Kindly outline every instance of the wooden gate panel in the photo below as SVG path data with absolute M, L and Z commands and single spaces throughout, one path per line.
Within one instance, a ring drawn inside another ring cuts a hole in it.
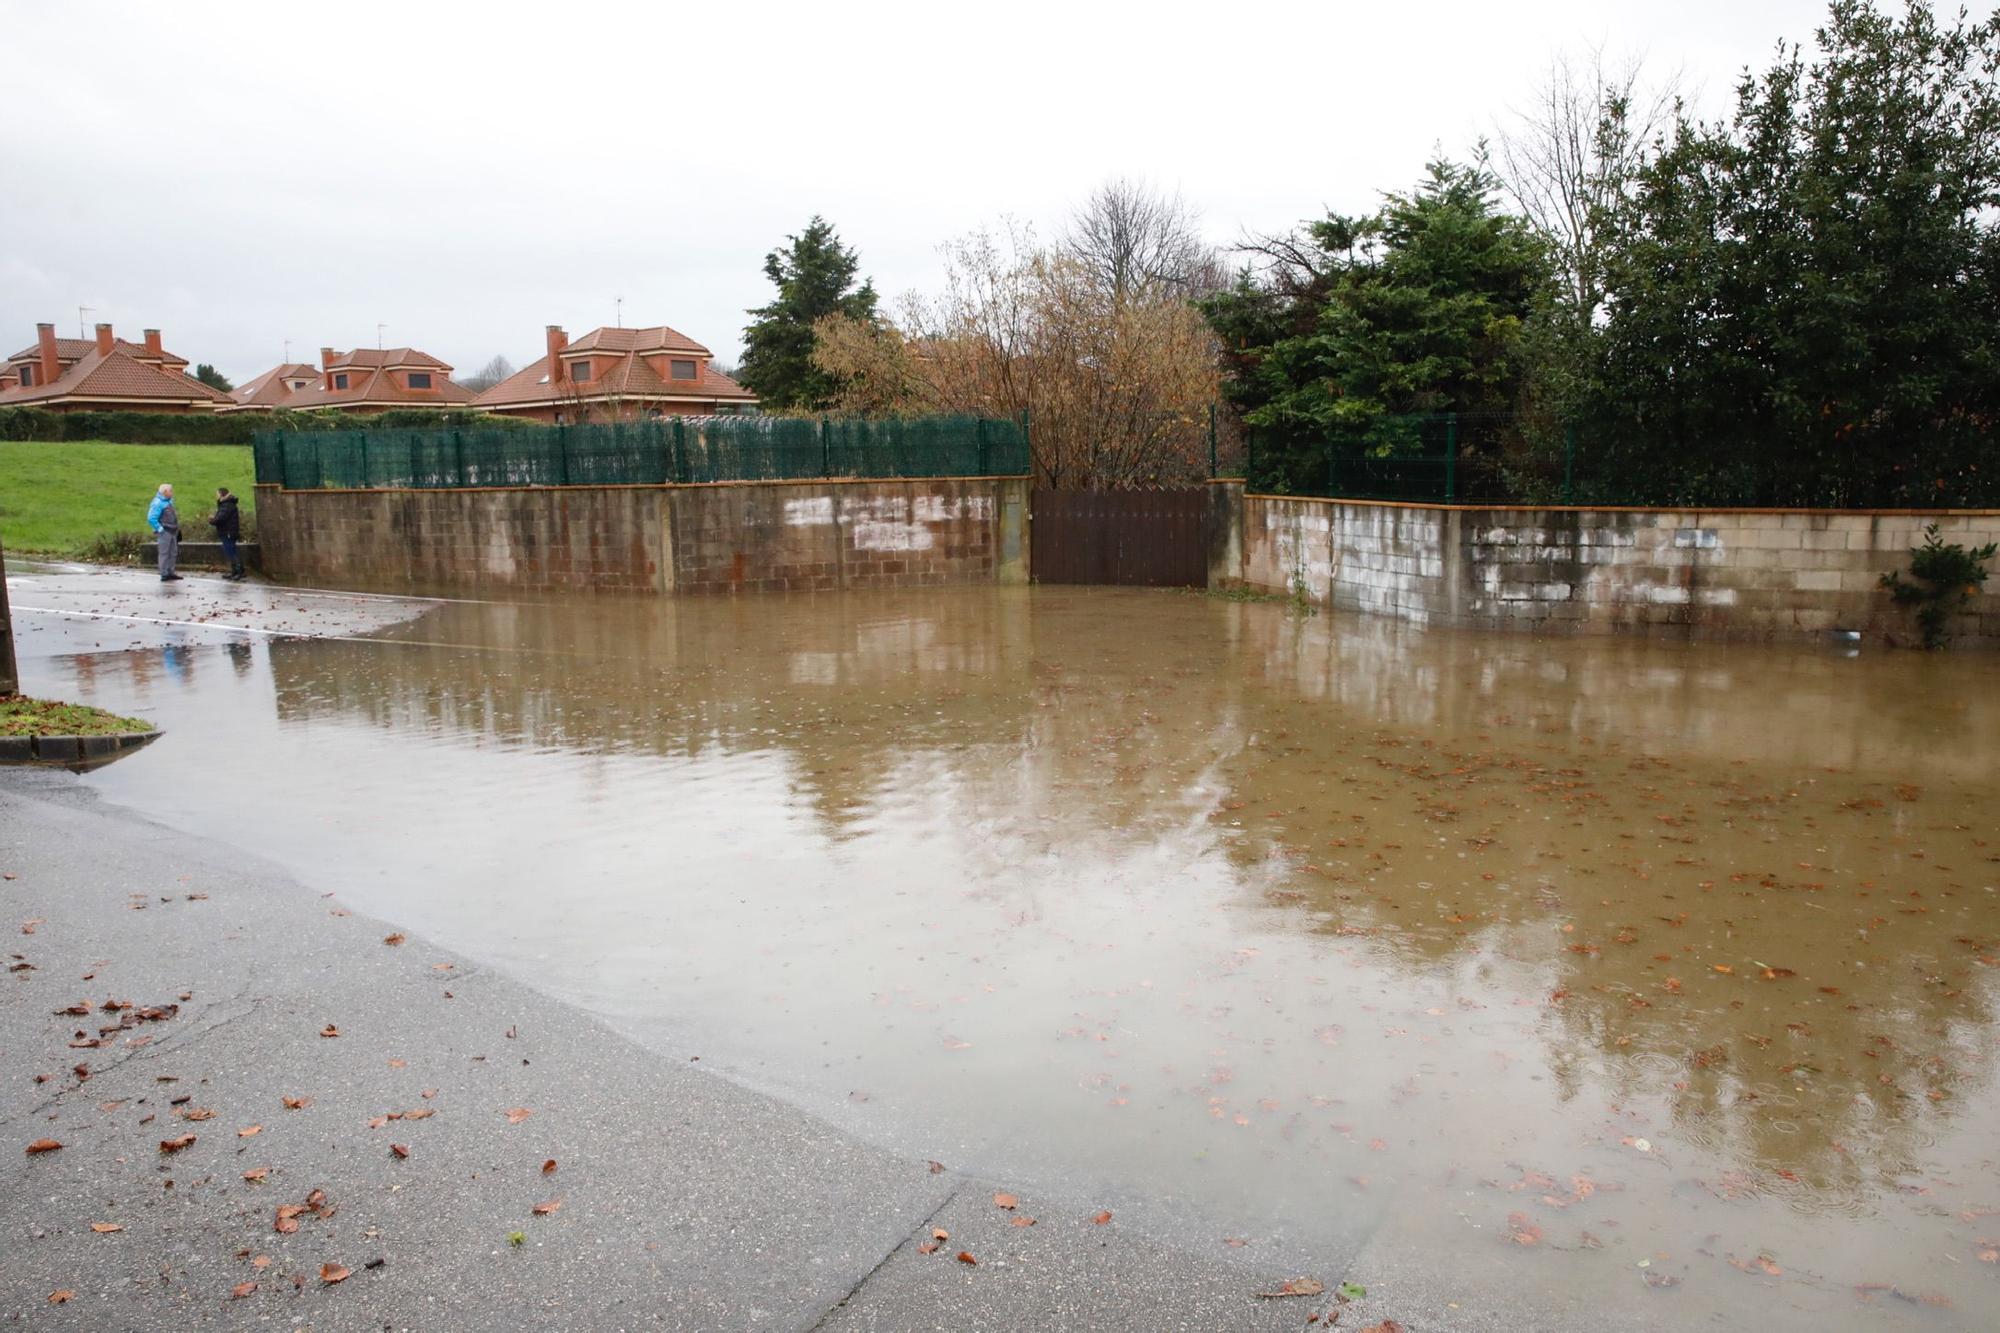
M 1051 583 L 1146 586 L 1205 586 L 1207 578 L 1207 539 L 1208 495 L 1204 489 L 1100 491 L 1062 491 L 1037 488 L 1032 494 L 1031 527 L 1031 567 L 1036 581 Z

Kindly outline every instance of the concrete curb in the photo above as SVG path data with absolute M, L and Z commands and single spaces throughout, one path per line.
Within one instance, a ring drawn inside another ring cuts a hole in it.
M 141 749 L 164 734 L 158 729 L 143 732 L 85 736 L 0 736 L 0 764 L 35 764 L 64 767 L 79 772 L 98 767 Z

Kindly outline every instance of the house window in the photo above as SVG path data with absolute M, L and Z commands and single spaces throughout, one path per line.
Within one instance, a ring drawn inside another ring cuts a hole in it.
M 338 373 L 333 376 L 333 388 L 336 390 L 344 390 L 348 388 L 349 384 L 349 376 L 345 373 Z
M 676 359 L 670 361 L 670 377 L 675 380 L 693 380 L 697 378 L 697 370 L 696 363 L 692 360 Z
M 432 375 L 428 372 L 408 372 L 408 387 L 412 389 L 430 389 L 432 385 Z
M 572 378 L 579 382 L 588 381 L 591 377 L 591 364 L 588 358 L 572 362 Z
M 34 383 L 34 367 L 27 365 L 19 367 L 21 387 L 31 387 Z

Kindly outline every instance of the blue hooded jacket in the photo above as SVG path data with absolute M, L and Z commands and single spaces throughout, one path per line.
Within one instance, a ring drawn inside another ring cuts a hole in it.
M 172 504 L 171 500 L 162 493 L 156 493 L 152 500 L 147 513 L 147 522 L 152 531 L 156 533 L 161 531 L 160 515 L 165 508 Z

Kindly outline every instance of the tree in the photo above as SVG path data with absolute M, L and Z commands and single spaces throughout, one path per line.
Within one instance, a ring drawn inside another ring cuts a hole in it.
M 1105 182 L 1073 213 L 1059 249 L 1084 267 L 1092 279 L 1119 301 L 1164 287 L 1187 299 L 1205 295 L 1227 283 L 1214 248 L 1200 234 L 1197 217 L 1179 197 L 1156 192 L 1143 182 L 1118 176 Z
M 225 393 L 232 391 L 234 386 L 230 380 L 219 372 L 213 365 L 206 363 L 198 363 L 193 375 L 197 381 L 209 387 Z
M 1648 151 L 1673 127 L 1681 109 L 1677 76 L 1648 87 L 1636 61 L 1614 70 L 1599 47 L 1580 59 L 1558 54 L 1525 109 L 1516 112 L 1499 136 L 1499 180 L 1521 213 L 1547 241 L 1561 281 L 1558 292 L 1570 316 L 1586 328 L 1596 320 L 1603 302 L 1604 229 L 1647 159 Z
M 814 327 L 819 320 L 836 315 L 861 320 L 875 319 L 877 296 L 870 281 L 854 286 L 860 263 L 858 253 L 841 245 L 832 225 L 816 215 L 802 233 L 787 237 L 787 245 L 766 255 L 763 272 L 778 290 L 774 302 L 748 312 L 753 320 L 744 332 L 745 350 L 737 377 L 769 410 L 816 409 L 829 405 L 838 391 L 836 379 L 813 365 Z
M 476 393 L 485 391 L 516 373 L 516 368 L 506 356 L 496 354 L 475 374 L 456 380 L 460 385 Z
M 1064 246 L 1043 248 L 1029 230 L 1010 227 L 1003 237 L 984 230 L 945 246 L 945 281 L 939 294 L 909 301 L 901 330 L 878 320 L 829 319 L 821 324 L 815 363 L 842 386 L 839 405 L 856 411 L 947 411 L 1029 418 L 1032 462 L 1040 482 L 1062 488 L 1111 488 L 1191 482 L 1208 476 L 1208 411 L 1218 392 L 1216 344 L 1200 314 L 1171 280 L 1132 269 L 1122 281 L 1113 267 L 1088 263 Z
M 1414 192 L 1388 196 L 1378 213 L 1359 219 L 1332 214 L 1293 233 L 1255 239 L 1244 248 L 1257 258 L 1233 288 L 1202 303 L 1224 347 L 1227 396 L 1259 443 L 1257 485 L 1314 490 L 1324 482 L 1327 448 L 1382 454 L 1442 449 L 1442 440 L 1407 438 L 1409 414 L 1506 412 L 1514 407 L 1527 371 L 1524 330 L 1546 295 L 1549 269 L 1545 246 L 1524 221 L 1497 210 L 1494 180 L 1482 156 L 1468 165 L 1435 160 Z
M 1809 65 L 1795 46 L 1761 77 L 1745 74 L 1728 124 L 1679 123 L 1613 215 L 1605 271 L 1606 309 L 1586 398 L 1587 438 L 1596 468 L 1620 480 L 1620 499 L 1719 504 L 1914 505 L 1988 504 L 2000 496 L 2000 163 L 2000 16 L 1942 26 L 1923 4 L 1891 18 L 1861 0 L 1837 0 L 1817 37 L 1819 56 Z

